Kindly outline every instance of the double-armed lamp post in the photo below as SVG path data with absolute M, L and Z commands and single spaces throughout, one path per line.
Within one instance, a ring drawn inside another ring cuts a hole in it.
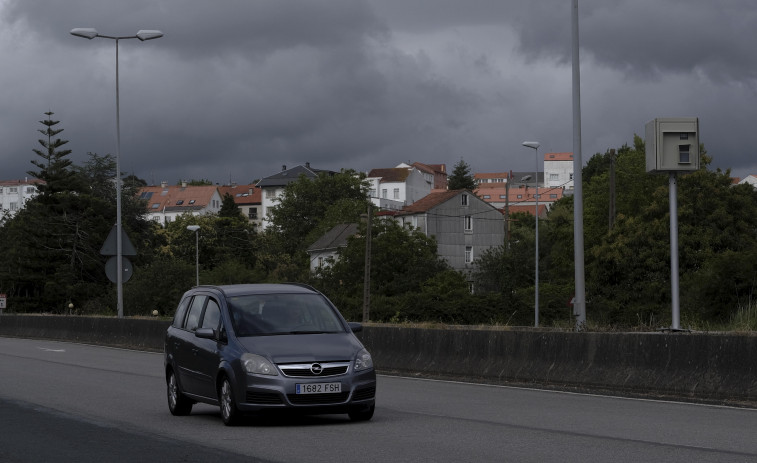
M 123 251 L 122 228 L 121 185 L 120 156 L 120 111 L 119 88 L 119 68 L 118 45 L 119 41 L 123 39 L 138 39 L 142 41 L 150 40 L 159 38 L 163 36 L 163 32 L 156 30 L 139 30 L 136 35 L 128 36 L 113 36 L 103 35 L 93 28 L 76 28 L 69 31 L 72 35 L 88 39 L 98 38 L 103 38 L 115 40 L 116 48 L 116 126 L 116 176 L 115 180 L 116 186 L 116 231 L 117 297 L 117 309 L 119 318 L 123 318 Z
M 541 143 L 533 141 L 527 141 L 522 143 L 523 146 L 534 149 L 536 154 L 536 165 L 534 174 L 535 190 L 534 198 L 535 196 L 535 298 L 534 307 L 535 317 L 534 326 L 539 327 L 539 199 L 538 188 L 539 184 L 538 179 L 538 170 L 539 166 L 538 149 Z

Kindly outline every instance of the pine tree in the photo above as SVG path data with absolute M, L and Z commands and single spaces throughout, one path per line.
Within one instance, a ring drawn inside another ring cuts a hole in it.
M 474 177 L 471 173 L 471 169 L 469 165 L 462 159 L 455 165 L 452 173 L 448 179 L 448 189 L 451 190 L 465 189 L 470 190 L 474 190 L 476 186 Z
M 68 191 L 76 191 L 78 186 L 77 177 L 72 167 L 72 161 L 66 157 L 71 154 L 71 150 L 60 150 L 60 148 L 69 142 L 55 137 L 64 130 L 53 128 L 60 122 L 51 119 L 53 112 L 46 112 L 47 119 L 39 122 L 47 128 L 37 130 L 47 138 L 45 139 L 38 139 L 39 144 L 45 149 L 32 149 L 43 160 L 34 160 L 30 162 L 40 170 L 38 171 L 27 171 L 31 176 L 46 182 L 39 186 L 40 194 L 43 198 L 49 199 L 59 192 Z

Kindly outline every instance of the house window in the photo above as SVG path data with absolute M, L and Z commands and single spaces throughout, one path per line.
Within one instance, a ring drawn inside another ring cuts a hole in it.
M 375 189 L 371 189 L 369 192 L 369 197 L 373 198 L 378 196 L 376 196 L 376 191 Z
M 275 198 L 276 194 L 275 190 L 271 189 L 266 189 L 266 197 L 267 199 L 271 199 Z
M 318 257 L 318 267 L 321 268 L 323 267 L 323 263 L 324 261 L 323 257 Z
M 255 207 L 250 207 L 248 213 L 248 218 L 251 220 L 255 220 L 258 218 L 257 213 L 257 208 Z
M 551 174 L 550 175 L 550 181 L 558 181 L 559 179 L 559 174 L 553 173 Z
M 9 193 L 16 193 L 18 192 L 18 188 L 16 187 L 9 187 L 8 190 Z
M 467 264 L 472 263 L 473 259 L 473 250 L 472 246 L 466 246 L 465 249 L 465 263 Z
M 158 209 L 160 204 L 158 203 L 153 203 L 151 207 L 153 209 Z
M 18 203 L 16 202 L 10 202 L 9 205 L 9 210 L 12 211 L 17 211 L 18 209 Z
M 551 194 L 548 196 L 552 199 L 556 199 L 557 198 L 557 194 Z
M 35 193 L 35 187 L 30 186 L 26 188 L 26 192 L 27 194 L 31 194 Z
M 507 198 L 506 195 L 499 195 L 499 199 L 505 199 Z
M 398 188 L 394 188 L 393 191 L 393 199 L 398 200 L 399 198 L 400 189 Z
M 473 224 L 472 217 L 473 216 L 466 215 L 468 216 L 464 216 L 464 230 L 467 231 L 472 231 Z
M 485 195 L 484 194 L 483 199 L 489 199 L 492 197 L 489 195 Z
M 176 205 L 182 205 L 184 202 L 184 200 L 180 200 L 182 199 L 178 200 L 177 199 Z
M 517 199 L 522 199 L 523 197 L 523 195 L 522 194 L 518 194 L 517 197 Z
M 196 200 L 192 199 L 189 201 L 190 206 L 191 205 L 195 204 Z
M 382 189 L 381 192 L 382 192 L 381 197 L 384 199 L 388 198 L 387 197 L 387 189 Z
M 462 194 L 461 197 L 461 205 L 464 206 L 468 206 L 468 195 L 466 194 Z
M 688 133 L 680 133 L 679 139 L 682 140 L 688 140 Z
M 3 187 L 0 187 L 0 193 L 3 193 Z
M 679 145 L 679 163 L 682 164 L 688 164 L 691 162 L 690 159 L 690 146 L 692 146 L 687 144 L 685 145 Z

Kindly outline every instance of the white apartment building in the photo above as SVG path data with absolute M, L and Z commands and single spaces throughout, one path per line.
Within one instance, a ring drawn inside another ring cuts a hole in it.
M 21 180 L 12 180 L 0 181 L 0 219 L 13 217 L 18 211 L 24 208 L 26 202 L 38 194 L 38 185 L 45 182 L 37 179 L 27 179 Z

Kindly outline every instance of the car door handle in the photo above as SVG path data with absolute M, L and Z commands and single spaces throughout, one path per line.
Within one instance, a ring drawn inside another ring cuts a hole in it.
M 198 356 L 199 349 L 195 348 L 192 349 L 192 354 L 196 356 L 197 354 Z

